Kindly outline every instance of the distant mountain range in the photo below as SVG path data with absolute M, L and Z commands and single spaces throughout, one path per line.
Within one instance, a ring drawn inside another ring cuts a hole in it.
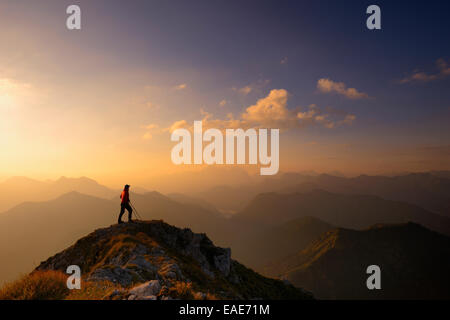
M 187 198 L 194 199 L 197 203 L 216 208 L 226 213 L 235 213 L 241 211 L 257 194 L 270 192 L 285 193 L 306 192 L 318 189 L 341 194 L 355 194 L 374 195 L 385 199 L 410 203 L 440 214 L 450 216 L 450 171 L 436 171 L 420 173 L 412 173 L 393 176 L 373 176 L 363 175 L 352 178 L 325 174 L 281 173 L 273 177 L 260 177 L 252 179 L 247 177 L 248 183 L 231 184 L 227 185 L 225 177 L 229 176 L 232 171 L 226 170 L 221 173 L 224 179 L 212 181 L 210 178 L 208 184 L 213 186 L 200 191 L 186 186 L 184 192 L 168 193 L 169 197 Z M 53 199 L 62 194 L 73 191 L 108 199 L 116 196 L 120 189 L 115 190 L 102 185 L 87 177 L 75 178 L 62 177 L 56 180 L 40 181 L 23 177 L 12 177 L 0 184 L 0 213 L 24 201 L 44 201 Z M 132 191 L 141 194 L 149 191 L 136 186 L 132 186 Z M 189 175 L 191 180 L 203 175 Z
M 312 291 L 317 298 L 326 299 L 450 299 L 450 237 L 436 233 L 414 223 L 396 225 L 378 225 L 362 231 L 357 231 L 339 228 L 326 233 L 306 248 L 291 256 L 273 263 L 265 268 L 265 274 L 286 279 L 295 285 L 300 286 Z M 366 283 L 367 278 L 366 269 L 369 265 L 378 265 L 381 270 L 381 290 L 368 290 Z
M 450 181 L 448 172 L 435 172 L 433 173 L 414 173 L 398 176 L 389 177 L 381 176 L 371 176 L 363 175 L 353 178 L 347 178 L 328 175 L 320 175 L 311 179 L 307 182 L 300 183 L 294 186 L 286 187 L 281 191 L 286 193 L 301 192 L 309 191 L 315 189 L 320 189 L 335 193 L 350 194 L 374 195 L 388 200 L 401 201 L 417 205 L 426 209 L 442 215 L 450 216 Z
M 95 181 L 86 177 L 76 178 L 70 178 L 62 177 L 57 180 L 40 181 L 23 177 L 13 177 L 1 183 L 0 184 L 0 212 L 7 210 L 18 204 L 27 201 L 46 201 L 57 197 L 63 194 L 74 191 L 102 198 L 108 199 L 117 194 L 117 192 L 99 184 Z
M 86 177 L 74 178 L 61 177 L 56 180 L 49 180 L 41 181 L 32 179 L 25 177 L 12 177 L 0 183 L 0 212 L 7 210 L 21 203 L 29 201 L 45 201 L 54 199 L 66 193 L 74 191 L 84 194 L 105 199 L 117 198 L 122 189 L 112 189 L 100 184 L 94 180 Z M 141 194 L 149 191 L 139 186 L 132 186 L 132 192 Z
M 285 193 L 303 193 L 319 189 L 339 194 L 370 195 L 377 196 L 389 200 L 399 201 L 417 205 L 429 211 L 443 215 L 450 216 L 450 171 L 433 171 L 422 173 L 412 173 L 393 176 L 370 176 L 366 175 L 350 178 L 325 174 L 315 175 L 308 175 L 297 173 L 282 173 L 273 177 L 264 177 L 262 181 L 242 186 L 226 186 L 214 187 L 201 192 L 194 193 L 195 196 L 204 199 L 219 209 L 229 212 L 240 212 L 257 194 L 270 192 Z
M 275 193 L 268 193 L 260 194 L 254 198 L 246 208 L 232 217 L 233 223 L 252 228 L 265 228 L 281 224 L 300 217 L 311 216 L 340 227 L 359 229 L 366 228 L 377 223 L 403 223 L 411 221 L 421 224 L 432 229 L 443 233 L 450 234 L 450 218 L 433 213 L 414 205 L 402 202 L 386 200 L 376 196 L 364 195 L 345 195 L 332 193 L 321 190 L 308 191 L 310 192 L 285 194 Z

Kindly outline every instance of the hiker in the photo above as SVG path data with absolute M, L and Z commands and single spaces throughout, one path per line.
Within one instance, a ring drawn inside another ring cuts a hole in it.
M 121 207 L 120 214 L 118 219 L 118 223 L 120 224 L 124 222 L 121 219 L 125 211 L 125 208 L 128 212 L 128 222 L 132 222 L 132 213 L 133 211 L 130 205 L 129 192 L 129 187 L 131 187 L 127 184 L 122 192 L 120 196 L 121 200 Z

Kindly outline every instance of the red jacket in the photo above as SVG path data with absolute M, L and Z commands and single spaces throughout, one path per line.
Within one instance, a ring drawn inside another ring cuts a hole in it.
M 121 204 L 127 204 L 129 201 L 129 194 L 128 190 L 123 190 L 120 196 L 121 200 Z

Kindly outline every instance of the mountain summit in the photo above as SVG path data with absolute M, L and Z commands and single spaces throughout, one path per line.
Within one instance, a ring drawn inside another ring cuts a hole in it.
M 194 233 L 189 229 L 181 229 L 156 220 L 115 225 L 97 230 L 77 241 L 74 245 L 43 262 L 36 268 L 35 273 L 51 270 L 65 272 L 68 265 L 77 265 L 81 268 L 83 283 L 102 283 L 115 289 L 103 297 L 107 299 L 207 299 L 311 299 L 310 294 L 282 281 L 266 278 L 247 268 L 231 258 L 231 250 L 214 246 L 206 235 Z

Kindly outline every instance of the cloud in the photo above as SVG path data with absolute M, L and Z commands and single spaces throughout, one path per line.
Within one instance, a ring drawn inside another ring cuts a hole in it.
M 317 87 L 321 93 L 337 93 L 346 97 L 350 99 L 361 99 L 370 97 L 366 93 L 360 92 L 354 88 L 349 88 L 342 82 L 335 82 L 327 78 L 323 78 L 318 80 Z
M 180 84 L 174 87 L 176 90 L 182 90 L 187 88 L 187 84 L 185 83 L 181 83 L 183 84 Z
M 296 122 L 294 111 L 288 110 L 287 108 L 288 92 L 284 89 L 274 89 L 264 98 L 258 100 L 256 104 L 248 107 L 245 112 L 241 116 L 242 120 L 251 126 L 260 127 L 265 127 L 286 128 L 295 125 L 291 122 Z
M 146 125 L 144 128 L 148 130 L 154 129 L 159 127 L 158 126 L 157 124 L 148 124 L 150 125 Z
M 255 104 L 248 107 L 236 118 L 232 113 L 228 113 L 225 119 L 214 118 L 213 114 L 201 110 L 203 129 L 214 128 L 223 130 L 241 128 L 245 129 L 252 128 L 275 128 L 283 130 L 313 126 L 320 126 L 331 129 L 339 126 L 352 124 L 356 116 L 341 110 L 330 108 L 321 109 L 317 105 L 313 104 L 306 108 L 298 107 L 294 109 L 287 108 L 287 103 L 289 95 L 285 89 L 272 89 L 266 97 L 259 99 Z M 188 125 L 187 120 L 180 120 L 173 123 L 170 127 L 165 129 L 165 131 L 173 132 L 176 128 L 187 128 L 192 131 L 192 125 Z
M 266 79 L 265 80 L 261 79 L 253 83 L 247 85 L 241 88 L 239 88 L 233 87 L 232 90 L 237 92 L 243 95 L 247 95 L 252 92 L 261 92 L 263 88 L 265 88 L 270 82 L 270 80 Z
M 249 94 L 253 89 L 252 88 L 250 85 L 248 85 L 244 87 L 236 90 L 238 91 L 238 92 L 245 95 Z
M 224 98 L 224 100 L 222 100 L 219 102 L 219 106 L 223 107 L 224 106 L 228 103 L 227 102 Z
M 187 128 L 189 127 L 187 121 L 185 120 L 178 120 L 180 121 L 175 121 L 171 126 L 163 130 L 165 131 L 169 131 L 171 133 L 175 130 L 181 128 Z
M 300 119 L 300 123 L 302 127 L 317 125 L 319 125 L 329 129 L 344 125 L 351 125 L 356 118 L 356 116 L 352 114 L 347 113 L 341 110 L 337 112 L 334 108 L 332 112 L 328 107 L 326 110 L 323 110 L 316 105 L 312 104 L 308 106 L 307 111 L 299 112 L 297 114 L 297 118 Z
M 153 135 L 153 133 L 152 133 L 154 130 L 159 128 L 160 127 L 156 124 L 149 124 L 142 127 L 147 131 L 143 134 L 142 138 L 145 140 L 148 140 L 152 139 Z
M 416 71 L 413 74 L 398 81 L 401 84 L 409 83 L 414 82 L 427 82 L 444 79 L 450 75 L 450 68 L 449 64 L 443 59 L 441 58 L 436 61 L 436 64 L 438 69 L 438 73 L 430 74 L 423 72 Z
M 356 116 L 352 114 L 347 114 L 344 118 L 344 119 L 339 121 L 338 124 L 340 125 L 347 124 L 349 125 L 353 123 L 353 122 L 356 118 Z

